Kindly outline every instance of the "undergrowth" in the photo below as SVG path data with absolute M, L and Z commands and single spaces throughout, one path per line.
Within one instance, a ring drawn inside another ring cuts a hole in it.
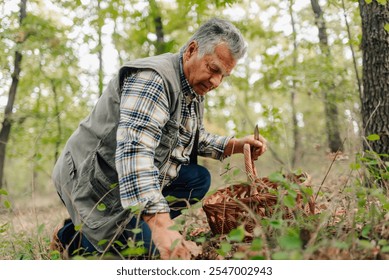
M 244 223 L 227 234 L 213 235 L 200 202 L 185 211 L 177 220 L 174 229 L 183 232 L 187 239 L 194 241 L 202 250 L 201 254 L 194 255 L 192 259 L 237 259 L 241 260 L 256 259 L 303 259 L 307 260 L 328 259 L 348 259 L 352 260 L 367 259 L 389 259 L 389 200 L 388 196 L 389 160 L 388 155 L 377 155 L 373 153 L 366 156 L 359 155 L 350 166 L 348 176 L 339 179 L 335 185 L 330 186 L 326 185 L 325 178 L 320 184 L 305 188 L 285 180 L 284 172 L 274 172 L 268 176 L 271 181 L 278 184 L 279 188 L 273 192 L 279 200 L 271 215 L 262 217 L 248 212 L 255 224 L 249 237 Z M 14 210 L 5 190 L 1 190 L 2 204 L 0 226 L 0 255 L 2 259 L 61 259 L 59 251 L 50 251 L 50 229 L 45 228 L 45 224 L 36 225 L 28 231 L 16 231 L 13 227 L 12 215 Z M 117 244 L 121 249 L 119 259 L 144 259 L 143 243 L 129 240 L 128 244 Z M 298 193 L 302 194 L 303 202 L 307 202 L 310 196 L 315 198 L 315 214 L 309 214 L 296 208 L 296 198 Z M 227 165 L 224 175 L 225 183 L 232 184 L 232 178 L 242 171 Z M 112 258 L 112 256 L 81 256 L 74 257 L 83 259 Z M 285 218 L 285 209 L 293 209 L 291 217 Z M 159 259 L 156 254 L 150 258 Z

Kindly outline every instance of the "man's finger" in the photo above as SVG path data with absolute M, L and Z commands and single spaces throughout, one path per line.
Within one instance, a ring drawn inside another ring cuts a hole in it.
M 163 260 L 169 260 L 170 258 L 171 253 L 170 250 L 166 249 L 161 249 L 159 250 L 160 254 L 160 258 Z
M 171 254 L 170 259 L 179 259 L 188 260 L 190 259 L 191 255 L 188 249 L 186 248 L 181 244 L 175 248 Z

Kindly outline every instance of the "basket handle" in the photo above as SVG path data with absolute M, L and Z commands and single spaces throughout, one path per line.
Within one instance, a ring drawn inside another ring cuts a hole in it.
M 252 159 L 252 152 L 251 147 L 249 144 L 245 144 L 243 148 L 244 157 L 245 161 L 245 167 L 246 173 L 248 177 L 248 180 L 252 182 L 253 183 L 256 181 L 257 177 L 257 171 L 253 160 Z M 257 193 L 257 189 L 255 186 L 255 184 L 252 184 L 252 194 L 256 194 Z

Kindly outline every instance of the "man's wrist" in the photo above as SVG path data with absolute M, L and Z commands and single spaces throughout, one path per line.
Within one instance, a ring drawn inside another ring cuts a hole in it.
M 173 222 L 170 217 L 170 214 L 168 213 L 156 213 L 154 214 L 144 214 L 142 215 L 142 219 L 147 223 L 151 230 L 158 227 L 159 228 L 166 228 L 172 225 L 174 223 Z

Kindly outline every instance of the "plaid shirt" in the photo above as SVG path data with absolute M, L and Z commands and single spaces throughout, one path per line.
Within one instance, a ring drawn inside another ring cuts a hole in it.
M 180 77 L 183 95 L 181 110 L 181 120 L 177 146 L 173 149 L 167 162 L 159 170 L 154 164 L 154 152 L 159 144 L 163 128 L 170 116 L 167 96 L 164 90 L 162 78 L 159 74 L 151 70 L 142 70 L 127 76 L 124 80 L 121 97 L 120 112 L 120 120 L 117 133 L 116 165 L 119 177 L 119 182 L 121 203 L 124 208 L 132 206 L 140 206 L 144 213 L 151 214 L 170 211 L 167 202 L 161 193 L 163 187 L 170 184 L 178 175 L 180 164 L 189 164 L 189 158 L 193 147 L 195 135 L 199 123 L 195 110 L 195 102 L 203 102 L 203 97 L 196 94 L 187 82 L 182 69 L 182 55 L 180 61 Z M 199 155 L 222 160 L 225 147 L 231 138 L 211 134 L 205 131 L 204 127 L 200 127 L 198 151 Z

